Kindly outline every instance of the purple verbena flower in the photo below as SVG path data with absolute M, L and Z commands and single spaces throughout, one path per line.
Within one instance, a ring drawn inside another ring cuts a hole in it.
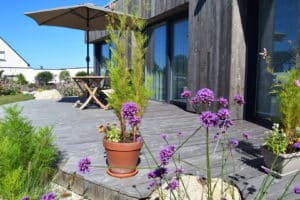
M 192 93 L 191 91 L 187 90 L 186 90 L 182 92 L 181 95 L 182 98 L 190 98 Z
M 143 137 L 141 136 L 137 136 L 136 139 L 137 142 L 142 142 L 143 141 Z
M 153 178 L 151 179 L 156 178 L 164 178 L 162 177 L 168 173 L 168 169 L 164 167 L 160 167 L 152 171 L 147 174 L 148 179 Z
M 226 119 L 230 119 L 230 111 L 229 110 L 225 108 L 222 108 L 218 110 L 217 114 L 219 118 L 219 119 L 223 120 Z
M 226 98 L 222 97 L 220 97 L 217 101 L 219 105 L 221 105 L 223 107 L 227 107 L 228 105 L 228 100 Z
M 217 125 L 219 119 L 217 115 L 214 113 L 210 111 L 207 111 L 203 112 L 200 116 L 200 121 L 204 127 L 209 128 L 209 127 L 213 127 Z
M 155 187 L 157 183 L 155 182 L 157 181 L 151 181 L 149 185 L 149 188 L 147 189 L 151 189 Z
M 176 149 L 174 145 L 168 145 L 168 146 L 162 149 L 161 150 L 159 154 L 160 156 L 160 160 L 162 164 L 163 165 L 167 165 L 175 152 Z
M 297 149 L 300 149 L 300 143 L 298 142 L 297 142 L 293 144 L 293 147 Z
M 78 168 L 79 172 L 85 173 L 90 171 L 91 160 L 87 157 L 83 158 L 82 157 L 78 163 Z
M 300 80 L 295 80 L 294 83 L 296 87 L 300 87 Z
M 172 179 L 172 180 L 168 182 L 168 187 L 166 188 L 172 190 L 170 191 L 176 190 L 176 189 L 179 185 L 179 183 L 177 179 Z
M 182 132 L 179 132 L 175 135 L 178 137 L 179 137 L 183 136 Z
M 127 119 L 135 115 L 139 112 L 138 107 L 138 105 L 136 103 L 132 102 L 126 102 L 128 103 L 124 103 L 122 106 L 121 113 L 123 118 Z
M 300 186 L 295 186 L 293 190 L 295 194 L 300 194 Z
M 247 141 L 249 138 L 249 134 L 245 132 L 242 133 L 243 139 L 244 137 Z
M 180 167 L 181 168 L 176 168 L 174 171 L 175 174 L 181 174 L 185 171 Z
M 245 103 L 244 97 L 243 97 L 239 95 L 235 95 L 233 98 L 234 101 L 240 105 L 246 104 Z
M 233 147 L 237 147 L 239 145 L 239 141 L 236 139 L 232 139 L 230 143 Z
M 196 96 L 195 96 L 191 98 L 190 103 L 191 105 L 195 105 L 199 103 L 200 101 L 198 97 Z
M 225 129 L 225 130 L 233 125 L 233 123 L 231 119 L 223 119 L 225 120 L 220 120 L 219 128 Z
M 24 198 L 23 196 L 21 200 L 30 200 L 30 197 L 28 196 L 24 196 Z
M 45 194 L 39 199 L 42 200 L 56 200 L 56 196 L 53 192 L 49 192 Z
M 197 93 L 196 95 L 202 104 L 206 104 L 210 105 L 214 100 L 214 95 L 213 91 L 207 88 L 202 88 L 204 89 L 200 89 Z
M 164 133 L 161 135 L 162 139 L 167 140 L 168 136 L 168 134 Z
M 219 136 L 219 133 L 216 133 L 213 137 L 214 140 L 218 140 Z
M 138 126 L 140 124 L 141 120 L 142 119 L 138 116 L 132 116 L 128 117 L 128 123 L 133 127 L 134 126 Z

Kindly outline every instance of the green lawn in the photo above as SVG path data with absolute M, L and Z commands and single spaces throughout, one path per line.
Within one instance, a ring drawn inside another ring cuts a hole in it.
M 33 95 L 25 94 L 19 94 L 15 95 L 10 95 L 4 96 L 0 96 L 0 105 L 11 103 L 23 101 L 34 99 Z

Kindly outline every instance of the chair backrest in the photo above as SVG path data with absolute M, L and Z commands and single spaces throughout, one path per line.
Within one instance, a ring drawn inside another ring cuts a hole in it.
M 103 88 L 110 88 L 110 81 L 109 74 L 109 70 L 106 70 L 105 75 L 106 77 L 103 82 Z

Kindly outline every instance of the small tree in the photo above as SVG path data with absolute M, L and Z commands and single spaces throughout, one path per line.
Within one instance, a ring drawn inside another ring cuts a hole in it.
M 75 76 L 87 76 L 88 75 L 87 72 L 83 71 L 78 71 L 80 72 L 77 72 Z
M 28 83 L 24 75 L 22 74 L 18 74 L 17 77 L 17 83 L 21 85 L 26 85 Z
M 53 79 L 53 74 L 51 72 L 47 71 L 42 71 L 44 72 L 40 72 L 36 75 L 35 80 L 36 80 L 38 84 L 44 85 L 49 84 L 47 83 Z
M 64 70 L 60 72 L 59 76 L 59 80 L 62 81 L 69 82 L 70 80 L 70 75 L 69 71 L 65 70 Z
M 125 1 L 123 15 L 113 16 L 108 16 L 109 24 L 107 27 L 107 31 L 109 38 L 106 42 L 112 44 L 111 50 L 112 54 L 111 61 L 107 61 L 106 64 L 108 67 L 110 75 L 111 87 L 114 91 L 109 97 L 108 100 L 120 122 L 122 139 L 124 141 L 126 137 L 126 123 L 121 114 L 122 105 L 127 102 L 135 102 L 139 108 L 138 116 L 142 116 L 147 106 L 148 100 L 151 95 L 151 92 L 145 83 L 144 77 L 145 53 L 146 51 L 145 44 L 147 40 L 147 36 L 144 31 L 145 25 L 145 20 L 141 19 L 137 13 L 129 17 L 127 14 L 127 9 L 130 1 Z M 132 56 L 128 58 L 128 52 L 131 51 Z M 132 41 L 131 43 L 127 41 Z M 118 24 L 116 28 L 116 24 Z

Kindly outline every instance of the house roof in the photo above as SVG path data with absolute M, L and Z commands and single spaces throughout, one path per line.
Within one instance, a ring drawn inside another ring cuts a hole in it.
M 10 43 L 6 42 L 0 35 L 0 40 L 1 40 L 11 49 L 27 64 L 27 66 L 31 66 L 30 65 L 17 51 L 10 45 L 8 44 Z

